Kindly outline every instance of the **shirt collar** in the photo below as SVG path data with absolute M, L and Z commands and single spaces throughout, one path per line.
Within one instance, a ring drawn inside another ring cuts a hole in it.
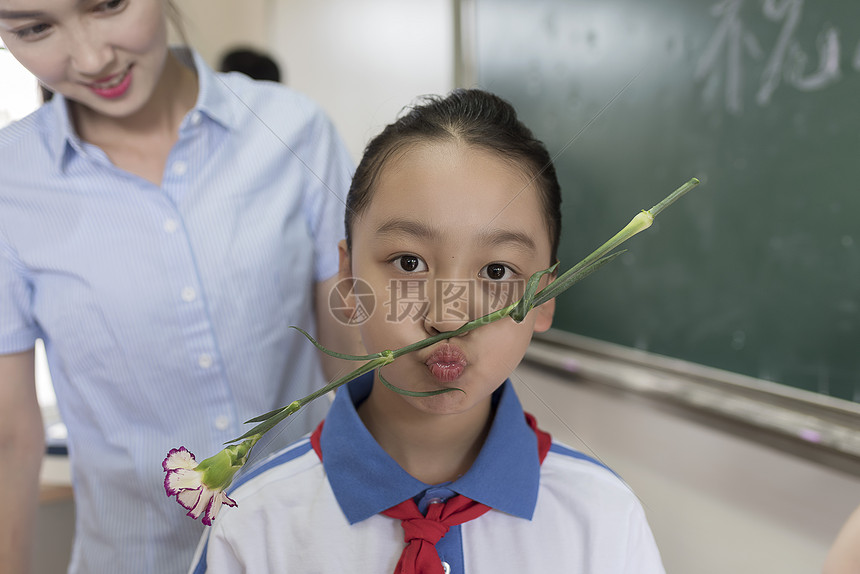
M 234 105 L 240 105 L 238 97 L 206 63 L 198 52 L 184 47 L 176 47 L 172 49 L 181 62 L 193 69 L 198 77 L 199 89 L 197 101 L 193 109 L 187 114 L 183 124 L 196 112 L 202 113 L 216 122 L 229 129 L 234 129 L 237 125 L 237 115 Z M 68 107 L 68 101 L 60 94 L 56 94 L 47 105 L 51 106 L 55 128 L 49 137 L 57 168 L 62 171 L 66 158 L 66 154 L 72 152 L 83 153 L 83 144 L 73 126 Z
M 351 382 L 336 396 L 325 422 L 320 439 L 324 467 L 338 503 L 351 524 L 364 520 L 405 500 L 421 494 L 431 486 L 416 479 L 403 470 L 376 442 L 358 417 L 355 407 L 369 395 L 375 375 L 371 372 Z M 509 379 L 493 395 L 497 405 L 491 429 L 478 457 L 466 474 L 445 486 L 454 491 L 505 513 L 528 519 L 532 517 L 537 499 L 540 470 L 536 436 L 526 422 L 522 408 Z
M 183 63 L 189 61 L 188 55 L 193 56 L 193 66 L 197 73 L 199 85 L 199 90 L 197 103 L 189 116 L 196 110 L 200 112 L 229 129 L 234 129 L 238 127 L 238 115 L 234 106 L 243 105 L 238 95 L 230 89 L 223 79 L 208 66 L 198 52 L 184 48 L 180 48 L 178 54 Z
M 54 118 L 53 125 L 56 127 L 50 132 L 49 136 L 50 146 L 53 153 L 56 168 L 62 172 L 65 159 L 67 153 L 74 149 L 81 152 L 81 142 L 72 125 L 71 119 L 68 108 L 67 101 L 61 94 L 55 93 L 50 102 L 43 104 L 50 107 L 50 112 Z

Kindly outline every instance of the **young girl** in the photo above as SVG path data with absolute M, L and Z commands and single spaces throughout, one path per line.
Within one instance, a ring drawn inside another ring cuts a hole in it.
M 289 325 L 307 325 L 335 347 L 352 345 L 337 338 L 339 325 L 325 305 L 338 270 L 337 244 L 342 236 L 343 201 L 352 169 L 348 154 L 327 118 L 311 101 L 273 83 L 254 82 L 241 74 L 216 75 L 195 52 L 167 48 L 167 17 L 175 11 L 167 0 L 0 0 L 0 37 L 14 56 L 57 95 L 34 114 L 0 131 L 0 461 L 0 481 L 6 495 L 0 531 L 0 569 L 8 574 L 27 572 L 43 442 L 33 371 L 35 339 L 43 338 L 60 411 L 68 430 L 76 509 L 76 536 L 70 572 L 168 573 L 185 569 L 201 532 L 199 524 L 180 516 L 160 491 L 159 463 L 166 447 L 188 436 L 200 451 L 214 451 L 239 432 L 244 419 L 309 393 L 325 383 L 318 356 Z M 284 445 L 312 429 L 325 411 L 321 404 L 280 436 Z
M 663 573 L 659 555 L 639 501 L 618 477 L 599 463 L 552 440 L 521 407 L 508 377 L 521 360 L 533 334 L 551 327 L 554 300 L 532 310 L 520 324 L 506 318 L 400 358 L 380 370 L 358 378 L 339 391 L 324 423 L 311 435 L 246 474 L 230 492 L 238 507 L 224 508 L 200 546 L 192 572 L 261 572 L 488 573 Z M 428 100 L 392 124 L 370 143 L 354 177 L 347 204 L 347 238 L 341 245 L 341 277 L 364 282 L 376 296 L 374 310 L 359 327 L 368 352 L 399 348 L 447 330 L 508 304 L 522 292 L 522 282 L 555 262 L 559 236 L 560 191 L 550 157 L 506 102 L 481 90 L 467 90 Z M 407 396 L 382 383 L 386 382 L 411 392 L 458 389 L 433 396 Z

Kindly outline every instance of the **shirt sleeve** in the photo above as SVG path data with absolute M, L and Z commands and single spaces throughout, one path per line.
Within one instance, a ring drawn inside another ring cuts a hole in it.
M 39 336 L 39 330 L 32 315 L 32 286 L 23 267 L 14 255 L 11 249 L 0 239 L 0 354 L 9 354 L 24 351 L 33 347 L 36 340 Z
M 283 571 L 283 566 L 276 566 L 271 563 L 265 545 L 270 543 L 265 534 L 256 526 L 265 524 L 265 517 L 251 518 L 251 523 L 240 520 L 238 525 L 228 525 L 229 519 L 224 519 L 231 509 L 223 508 L 213 525 L 205 531 L 196 551 L 189 574 L 234 574 L 238 572 L 270 572 Z
M 309 171 L 308 185 L 304 194 L 304 211 L 314 246 L 314 279 L 318 282 L 329 278 L 337 272 L 339 263 L 338 250 L 338 242 L 345 237 L 344 219 L 346 199 L 355 165 L 335 128 L 327 117 L 320 112 L 314 123 L 311 139 L 315 148 L 309 156 L 314 160 L 308 165 Z
M 247 571 L 240 562 L 230 543 L 224 538 L 223 534 L 218 528 L 217 520 L 214 525 L 206 530 L 200 541 L 188 574 L 227 574 Z
M 628 574 L 666 574 L 662 561 L 659 550 L 641 505 L 637 503 L 632 506 L 629 518 L 628 545 L 628 552 L 624 572 Z

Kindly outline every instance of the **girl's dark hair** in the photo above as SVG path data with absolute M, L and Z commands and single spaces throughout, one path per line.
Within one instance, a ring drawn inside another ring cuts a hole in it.
M 375 183 L 387 161 L 412 146 L 432 142 L 452 141 L 495 152 L 524 170 L 538 188 L 550 239 L 552 263 L 556 261 L 561 225 L 561 193 L 553 163 L 545 147 L 519 119 L 512 105 L 495 95 L 479 89 L 458 89 L 445 96 L 428 96 L 423 98 L 396 121 L 388 126 L 368 144 L 354 175 L 347 199 L 345 220 L 347 248 L 351 250 L 351 236 L 352 224 L 369 203 Z

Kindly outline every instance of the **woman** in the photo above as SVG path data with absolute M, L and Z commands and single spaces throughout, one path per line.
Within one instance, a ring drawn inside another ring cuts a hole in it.
M 200 525 L 182 516 L 162 493 L 159 460 L 179 438 L 201 452 L 213 452 L 243 432 L 242 421 L 309 393 L 324 383 L 317 353 L 289 325 L 314 329 L 329 347 L 356 350 L 355 336 L 328 312 L 328 298 L 338 266 L 337 241 L 342 237 L 343 201 L 353 166 L 329 121 L 313 103 L 280 85 L 213 73 L 196 53 L 168 49 L 167 20 L 175 8 L 166 0 L 0 0 L 0 37 L 12 54 L 57 96 L 34 114 L 0 131 L 0 461 L 0 483 L 6 487 L 6 518 L 0 525 L 0 560 L 5 572 L 26 572 L 44 439 L 33 377 L 34 341 L 43 338 L 60 410 L 68 430 L 76 506 L 76 537 L 70 572 L 182 572 L 200 535 Z M 280 433 L 279 445 L 307 431 L 323 415 L 324 404 Z

